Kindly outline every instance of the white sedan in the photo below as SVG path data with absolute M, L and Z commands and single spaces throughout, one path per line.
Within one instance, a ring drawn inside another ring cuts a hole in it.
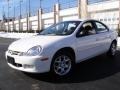
M 98 21 L 94 20 L 74 20 L 70 21 L 65 21 L 51 26 L 43 31 L 37 35 L 29 38 L 18 40 L 14 42 L 11 44 L 6 52 L 6 57 L 8 65 L 13 68 L 22 71 L 32 73 L 40 73 L 47 72 L 51 71 L 54 75 L 60 76 L 64 76 L 68 75 L 72 71 L 75 64 L 88 59 L 104 53 L 107 53 L 107 55 L 112 57 L 115 56 L 116 52 L 117 44 L 117 33 L 115 30 L 111 30 L 104 24 Z

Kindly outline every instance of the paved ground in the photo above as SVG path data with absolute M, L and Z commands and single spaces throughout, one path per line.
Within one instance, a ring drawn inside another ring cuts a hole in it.
M 70 76 L 66 78 L 56 79 L 54 77 L 52 78 L 48 73 L 44 74 L 28 74 L 18 71 L 15 70 L 9 67 L 6 62 L 4 54 L 7 49 L 8 45 L 15 40 L 10 39 L 6 39 L 0 38 L 0 90 L 120 90 L 120 52 L 118 49 L 117 54 L 115 59 L 111 59 L 104 55 L 99 56 L 89 60 L 81 63 L 77 65 L 76 70 L 77 71 L 74 71 L 73 75 Z

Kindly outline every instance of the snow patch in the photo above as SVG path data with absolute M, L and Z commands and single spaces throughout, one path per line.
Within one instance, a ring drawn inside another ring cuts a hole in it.
M 36 33 L 12 33 L 0 32 L 0 37 L 7 38 L 17 38 L 15 39 L 24 38 L 30 37 L 36 35 L 38 34 Z

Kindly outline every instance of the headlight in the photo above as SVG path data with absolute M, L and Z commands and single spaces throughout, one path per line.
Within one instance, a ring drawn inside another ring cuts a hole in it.
M 35 46 L 33 47 L 26 52 L 25 53 L 21 53 L 20 56 L 35 56 L 40 55 L 42 49 L 41 46 Z

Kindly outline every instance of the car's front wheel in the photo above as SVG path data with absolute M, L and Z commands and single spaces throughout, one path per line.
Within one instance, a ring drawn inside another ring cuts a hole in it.
M 108 54 L 110 57 L 114 57 L 116 53 L 117 47 L 117 43 L 116 42 L 112 42 L 112 43 L 108 52 Z
M 71 73 L 73 68 L 73 59 L 72 55 L 68 54 L 70 53 L 64 52 L 60 52 L 58 53 L 57 53 L 53 59 L 52 65 L 51 68 L 52 66 L 51 70 L 54 75 L 62 77 L 67 75 Z

